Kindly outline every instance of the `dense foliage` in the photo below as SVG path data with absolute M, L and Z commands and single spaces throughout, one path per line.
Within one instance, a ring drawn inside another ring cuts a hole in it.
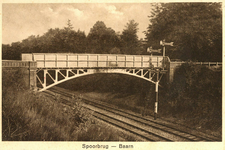
M 218 71 L 212 70 L 204 66 L 199 66 L 191 64 L 185 64 L 183 65 L 175 71 L 173 83 L 169 86 L 165 93 L 163 92 L 161 103 L 164 110 L 162 113 L 176 117 L 184 119 L 191 120 L 190 124 L 198 124 L 201 128 L 216 129 L 221 128 L 222 122 L 222 71 L 216 70 Z
M 110 53 L 110 49 L 111 50 L 115 47 L 119 47 L 120 45 L 120 41 L 119 37 L 113 29 L 109 28 L 108 29 L 104 23 L 105 22 L 99 21 L 94 24 L 93 28 L 91 28 L 90 32 L 87 37 L 88 41 L 88 46 L 89 52 L 94 53 L 100 53 L 98 54 L 105 53 Z
M 187 60 L 200 61 L 222 61 L 222 8 L 221 3 L 165 3 L 156 5 L 152 11 L 152 15 L 149 17 L 150 23 L 146 34 L 149 46 L 159 47 L 159 41 L 165 39 L 166 42 L 174 42 L 174 47 L 166 47 L 166 54 L 171 58 Z
M 84 32 L 78 31 L 80 30 L 76 31 L 66 28 L 62 29 L 55 28 L 57 29 L 50 29 L 42 36 L 33 36 L 35 35 L 30 36 L 26 39 L 25 39 L 21 42 L 12 43 L 11 45 L 3 45 L 2 50 L 2 58 L 5 59 L 12 59 L 17 60 L 21 59 L 21 53 L 68 53 L 72 52 L 81 53 L 85 51 L 87 41 L 86 40 L 86 36 Z
M 56 29 L 50 29 L 45 33 L 41 36 L 32 35 L 25 39 L 21 42 L 17 42 L 10 44 L 12 45 L 6 44 L 8 45 L 2 44 L 2 58 L 10 60 L 21 60 L 21 53 L 88 53 L 111 54 L 115 53 L 120 54 L 118 53 L 133 54 L 140 54 L 143 49 L 139 48 L 140 46 L 140 42 L 137 37 L 137 28 L 138 24 L 133 20 L 128 23 L 122 34 L 116 33 L 113 29 L 109 28 L 101 21 L 97 21 L 90 30 L 89 34 L 86 36 L 84 32 L 79 30 L 75 31 L 72 26 L 69 19 L 67 25 L 64 29 L 54 28 Z

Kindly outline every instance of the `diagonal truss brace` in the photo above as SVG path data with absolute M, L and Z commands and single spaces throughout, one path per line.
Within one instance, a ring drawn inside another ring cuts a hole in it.
M 42 91 L 47 89 L 53 86 L 71 79 L 82 76 L 90 74 L 99 73 L 118 73 L 130 75 L 140 78 L 144 79 L 155 84 L 158 84 L 161 79 L 163 75 L 162 73 L 159 79 L 157 76 L 157 81 L 155 75 L 159 76 L 160 72 L 156 72 L 155 70 L 149 69 L 109 69 L 108 71 L 102 70 L 88 69 L 45 69 L 39 69 L 41 70 L 37 70 L 36 74 L 37 82 L 41 83 L 42 88 L 38 90 L 41 91 Z M 62 72 L 63 70 L 64 72 L 64 73 Z M 46 78 L 49 77 L 49 79 Z M 51 81 L 48 80 L 50 79 Z M 51 74 L 50 72 L 51 70 Z M 43 71 L 43 75 L 42 73 Z M 60 78 L 59 76 L 60 74 Z
M 141 76 L 142 77 L 150 79 L 148 80 L 152 80 L 152 79 L 155 75 L 156 73 L 151 70 L 152 69 L 145 70 L 147 69 L 137 69 L 139 70 L 135 69 L 127 69 L 126 72 L 129 73 Z M 145 75 L 149 74 L 149 76 L 148 77 Z
M 82 69 L 77 69 L 75 73 L 72 69 L 67 69 L 66 72 L 66 74 L 64 74 L 63 75 L 62 70 L 58 69 L 52 70 L 52 68 L 51 71 L 55 71 L 54 72 L 54 76 L 48 72 L 50 71 L 50 70 L 46 69 L 39 69 L 41 70 L 37 70 L 36 73 L 36 77 L 39 82 L 42 86 L 43 90 L 44 89 L 48 86 L 47 83 L 48 85 L 47 81 L 47 77 L 48 75 L 53 82 L 55 82 L 52 84 L 57 84 L 59 81 L 69 79 L 72 76 L 69 76 L 69 73 L 71 73 L 73 77 L 79 75 L 87 73 L 87 69 L 86 71 Z M 42 70 L 43 70 L 43 79 L 41 79 L 38 75 L 38 73 Z M 59 80 L 59 74 L 61 75 L 61 79 Z

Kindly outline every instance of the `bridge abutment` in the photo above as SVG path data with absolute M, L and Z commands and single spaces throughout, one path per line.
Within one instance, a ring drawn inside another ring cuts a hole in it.
M 28 65 L 30 65 L 28 70 L 29 74 L 29 85 L 31 89 L 36 89 L 37 85 L 36 80 L 37 82 L 36 78 L 36 74 L 37 64 L 36 62 L 29 62 L 30 64 Z
M 185 63 L 186 62 L 171 62 L 171 60 L 168 64 L 169 66 L 168 67 L 167 80 L 170 84 L 171 83 L 173 82 L 175 70 L 181 66 L 181 65 Z
M 36 75 L 37 63 L 32 61 L 26 61 L 28 62 L 23 61 L 9 60 L 3 60 L 2 63 L 2 70 L 5 71 L 10 72 L 8 73 L 16 74 L 18 70 L 19 70 L 22 75 L 23 79 L 22 79 L 24 83 L 24 87 L 27 89 L 35 89 L 36 87 Z

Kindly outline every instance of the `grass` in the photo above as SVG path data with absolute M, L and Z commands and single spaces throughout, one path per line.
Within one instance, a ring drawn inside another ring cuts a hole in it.
M 38 140 L 44 141 L 48 140 L 55 141 L 68 140 L 68 141 L 72 140 L 76 140 L 75 133 L 81 131 L 85 128 L 88 121 L 88 113 L 84 114 L 82 113 L 83 111 L 78 107 L 68 108 L 70 107 L 63 106 L 47 98 L 41 94 L 35 94 L 31 92 L 23 91 L 24 92 L 12 93 L 13 97 L 3 98 L 3 140 L 11 140 L 40 141 Z
M 116 141 L 120 140 L 120 133 L 112 127 L 110 127 L 103 123 L 96 121 L 92 116 L 92 112 L 85 110 L 81 107 L 79 99 L 73 99 L 78 102 L 72 107 L 69 107 L 61 104 L 45 96 L 41 93 L 37 93 L 26 89 L 23 85 L 23 73 L 19 70 L 14 73 L 3 69 L 3 88 L 2 111 L 2 140 L 5 141 Z M 128 140 L 136 140 L 128 136 Z M 60 97 L 57 97 L 58 101 L 60 101 Z
M 145 108 L 145 104 L 144 97 L 136 93 L 131 94 L 125 93 L 109 92 L 105 93 L 99 92 L 82 92 L 84 96 L 85 96 L 89 99 L 94 99 L 109 103 L 110 104 L 112 104 L 112 106 L 116 106 L 122 109 L 123 109 L 138 113 L 142 113 L 145 109 L 146 113 L 146 115 L 152 115 L 154 114 L 153 109 L 154 111 L 154 95 L 152 98 L 153 100 L 151 101 L 150 102 L 150 109 L 149 107 L 146 111 Z

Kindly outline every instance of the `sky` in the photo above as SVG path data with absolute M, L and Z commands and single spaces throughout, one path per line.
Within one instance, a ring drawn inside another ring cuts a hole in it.
M 122 32 L 129 20 L 133 19 L 138 23 L 139 23 L 138 27 L 139 29 L 137 34 L 139 38 L 145 38 L 143 31 L 146 31 L 149 24 L 149 19 L 151 8 L 152 8 L 150 3 L 87 3 L 55 4 L 53 3 L 49 4 L 45 3 L 27 4 L 11 3 L 6 4 L 2 4 L 2 44 L 11 44 L 12 42 L 16 42 L 21 41 L 32 35 L 40 36 L 47 32 L 51 28 L 63 28 L 67 26 L 68 19 L 70 20 L 74 30 L 79 30 L 84 31 L 87 36 L 89 31 L 97 21 L 103 21 L 106 25 L 106 26 L 111 28 L 118 32 L 122 33 Z

